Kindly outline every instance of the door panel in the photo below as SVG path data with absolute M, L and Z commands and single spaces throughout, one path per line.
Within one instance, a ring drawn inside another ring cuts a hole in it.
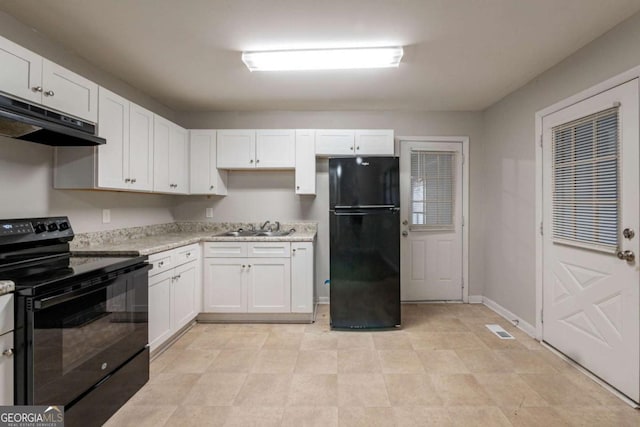
M 616 251 L 631 251 L 638 255 L 638 237 L 628 239 L 623 237 L 622 230 L 627 227 L 637 231 L 639 226 L 638 121 L 638 80 L 633 80 L 547 116 L 543 117 L 543 204 L 544 208 L 543 265 L 543 339 L 635 401 L 640 401 L 640 357 L 640 310 L 639 275 L 636 261 L 620 260 Z M 600 184 L 604 173 L 614 177 L 605 195 Z M 617 114 L 617 119 L 602 127 L 602 115 Z M 606 205 L 607 214 L 599 216 L 591 214 Z M 619 158 L 615 149 L 602 150 L 611 144 L 613 140 L 619 151 Z M 588 167 L 593 167 L 593 172 L 580 173 Z M 604 161 L 610 162 L 611 167 L 602 167 Z M 617 131 L 609 124 L 616 122 Z M 608 229 L 612 234 L 603 238 Z
M 0 66 L 0 90 L 14 96 L 38 103 L 42 103 L 42 91 L 38 89 L 42 87 L 42 57 L 6 39 L 0 37 Z
M 130 107 L 130 124 L 129 147 L 129 175 L 131 180 L 130 189 L 149 191 L 153 190 L 153 134 L 154 120 L 153 113 L 131 102 Z
M 46 59 L 43 59 L 42 86 L 44 91 L 42 101 L 43 104 L 64 113 L 69 114 L 94 123 L 98 122 L 98 85 L 91 81 L 64 68 Z
M 248 258 L 248 302 L 247 311 L 250 313 L 286 313 L 291 311 L 291 299 L 290 295 L 291 285 L 291 267 L 289 258 Z
M 261 168 L 295 168 L 295 130 L 256 130 L 256 167 Z
M 431 142 L 401 141 L 400 174 L 400 188 L 402 228 L 401 246 L 402 272 L 401 300 L 408 301 L 449 300 L 459 301 L 463 299 L 462 266 L 462 180 L 462 144 L 457 142 Z M 452 167 L 444 169 L 442 165 L 427 163 L 421 164 L 424 175 L 423 204 L 416 204 L 417 196 L 410 193 L 419 187 L 416 183 L 412 184 L 412 155 L 420 155 L 420 153 L 453 153 Z M 438 219 L 437 214 L 441 211 L 447 212 L 452 224 L 445 226 L 412 225 L 417 215 Z M 439 209 L 441 195 L 448 196 L 450 203 L 445 210 Z M 442 176 L 444 181 L 436 181 L 435 185 L 430 183 L 430 178 L 438 179 Z M 436 196 L 431 197 L 431 191 L 441 191 Z M 454 179 L 449 182 L 443 178 Z
M 217 167 L 223 169 L 251 169 L 255 167 L 256 132 L 253 130 L 219 130 L 217 133 Z
M 224 313 L 243 312 L 247 312 L 247 277 L 248 273 L 246 259 L 220 258 L 209 258 L 205 260 L 204 312 L 220 312 Z
M 99 102 L 100 106 L 99 117 L 98 134 L 107 140 L 106 144 L 98 146 L 98 186 L 102 188 L 128 189 L 129 185 L 127 180 L 130 179 L 129 170 L 129 153 L 130 135 L 129 131 L 130 109 L 129 101 L 101 87 L 99 93 Z

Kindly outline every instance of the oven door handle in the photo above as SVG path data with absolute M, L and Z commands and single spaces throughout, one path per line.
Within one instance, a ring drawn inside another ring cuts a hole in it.
M 105 289 L 111 285 L 114 278 L 131 273 L 136 270 L 145 269 L 149 270 L 152 267 L 148 264 L 143 264 L 133 269 L 112 273 L 99 279 L 94 279 L 86 283 L 99 282 L 92 286 L 81 287 L 80 289 L 70 291 L 59 295 L 33 300 L 33 306 L 35 310 L 40 310 L 48 308 L 61 303 Z
M 33 305 L 34 309 L 39 310 L 45 309 L 61 303 L 105 289 L 111 284 L 111 280 L 107 279 L 95 285 L 85 287 L 59 295 L 33 300 Z

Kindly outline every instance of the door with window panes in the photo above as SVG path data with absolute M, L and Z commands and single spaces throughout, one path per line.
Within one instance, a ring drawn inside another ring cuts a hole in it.
M 463 296 L 462 269 L 462 143 L 450 142 L 400 141 L 400 149 L 401 237 L 401 300 L 408 301 L 462 300 Z
M 636 402 L 640 401 L 640 301 L 638 261 L 639 193 L 639 134 L 638 83 L 636 79 L 543 117 L 543 301 L 542 322 L 543 340 L 589 370 Z

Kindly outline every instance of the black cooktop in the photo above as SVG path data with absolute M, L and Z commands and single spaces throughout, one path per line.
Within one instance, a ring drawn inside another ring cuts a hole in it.
M 52 260 L 2 274 L 0 278 L 14 281 L 17 293 L 28 296 L 41 295 L 67 287 L 82 288 L 104 279 L 109 279 L 110 274 L 120 270 L 127 269 L 146 262 L 148 256 L 128 257 L 81 257 L 71 256 Z

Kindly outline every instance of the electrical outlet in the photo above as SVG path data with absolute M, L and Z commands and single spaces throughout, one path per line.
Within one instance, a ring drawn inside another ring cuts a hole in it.
M 110 209 L 103 209 L 102 212 L 102 222 L 103 224 L 107 224 L 111 222 L 111 213 Z
M 205 217 L 208 218 L 213 218 L 213 208 L 206 208 L 205 211 Z

